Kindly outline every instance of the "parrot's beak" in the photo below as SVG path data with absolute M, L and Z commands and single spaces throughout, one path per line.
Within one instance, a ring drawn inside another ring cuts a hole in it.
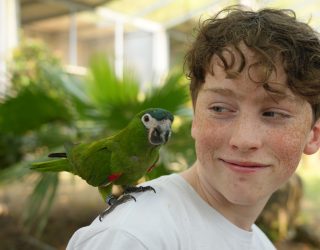
M 158 145 L 165 144 L 169 139 L 171 135 L 171 120 L 163 120 L 155 127 L 151 129 L 150 128 L 149 139 L 150 143 L 154 145 Z

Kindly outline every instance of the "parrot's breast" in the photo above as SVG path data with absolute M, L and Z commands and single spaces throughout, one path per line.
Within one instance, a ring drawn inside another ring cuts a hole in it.
M 146 174 L 150 168 L 154 165 L 158 158 L 158 150 L 151 150 L 153 151 L 146 152 L 142 155 L 131 155 L 131 156 L 127 158 L 125 157 L 121 159 L 121 163 L 119 162 L 121 165 L 122 170 L 121 172 L 122 174 L 114 183 L 118 185 L 128 185 L 136 184 L 136 182 Z M 118 170 L 121 167 L 119 166 Z

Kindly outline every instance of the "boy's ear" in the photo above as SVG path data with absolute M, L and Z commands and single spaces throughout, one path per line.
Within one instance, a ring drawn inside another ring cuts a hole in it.
M 192 121 L 191 131 L 191 135 L 194 140 L 195 138 L 196 128 L 194 118 Z
M 308 140 L 303 152 L 308 155 L 310 155 L 316 153 L 320 147 L 320 118 L 319 118 L 311 130 L 310 133 Z

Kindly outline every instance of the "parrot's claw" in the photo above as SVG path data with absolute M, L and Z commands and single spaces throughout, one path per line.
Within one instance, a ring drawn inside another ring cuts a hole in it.
M 129 194 L 124 194 L 117 199 L 115 196 L 111 195 L 107 197 L 107 202 L 109 206 L 109 207 L 102 212 L 99 216 L 99 220 L 102 221 L 103 217 L 108 214 L 112 212 L 117 206 L 126 202 L 132 199 L 133 200 L 136 202 L 136 198 L 133 196 Z
M 117 197 L 113 195 L 109 195 L 106 199 L 106 203 L 110 206 L 116 202 L 117 201 Z
M 150 186 L 132 186 L 134 187 L 129 187 L 125 188 L 124 192 L 125 194 L 132 193 L 136 193 L 148 191 L 153 191 L 155 194 L 156 192 L 154 188 Z
M 103 217 L 108 214 L 112 212 L 117 206 L 126 202 L 131 199 L 135 201 L 136 201 L 136 198 L 133 196 L 129 194 L 132 193 L 136 193 L 148 191 L 153 191 L 155 194 L 156 192 L 154 188 L 150 186 L 139 186 L 137 187 L 135 186 L 131 187 L 126 187 L 124 191 L 123 195 L 118 198 L 117 197 L 113 195 L 109 195 L 106 200 L 106 203 L 110 206 L 102 212 L 99 216 L 99 220 L 102 221 Z

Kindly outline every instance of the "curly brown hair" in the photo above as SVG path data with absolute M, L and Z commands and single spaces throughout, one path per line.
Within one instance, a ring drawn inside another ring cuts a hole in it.
M 275 9 L 267 8 L 256 11 L 249 10 L 241 5 L 227 7 L 214 16 L 201 23 L 198 32 L 197 36 L 185 58 L 185 66 L 187 66 L 187 76 L 191 79 L 190 88 L 193 104 L 195 104 L 199 90 L 204 82 L 206 73 L 209 72 L 210 63 L 213 55 L 217 55 L 223 63 L 228 77 L 234 77 L 243 70 L 246 63 L 245 58 L 239 47 L 239 43 L 244 43 L 247 47 L 256 52 L 260 59 L 260 64 L 262 63 L 266 69 L 265 74 L 264 81 L 260 82 L 267 91 L 272 92 L 276 92 L 268 83 L 268 78 L 274 70 L 276 73 L 275 58 L 282 58 L 284 69 L 287 75 L 287 84 L 292 92 L 306 100 L 311 104 L 314 115 L 314 121 L 320 117 L 320 45 L 319 34 L 311 28 L 308 24 L 298 21 L 294 11 L 287 9 Z M 229 62 L 224 58 L 223 53 L 229 47 L 234 47 L 241 57 L 240 67 L 234 70 L 234 65 L 235 57 Z

